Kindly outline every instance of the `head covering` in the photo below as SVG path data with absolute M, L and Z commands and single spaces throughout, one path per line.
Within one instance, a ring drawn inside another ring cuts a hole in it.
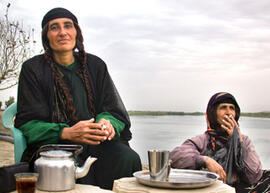
M 219 144 L 218 146 L 217 140 L 223 143 L 226 143 L 228 139 L 227 136 L 228 134 L 224 131 L 218 131 L 217 128 L 221 127 L 217 121 L 217 106 L 222 103 L 227 103 L 234 104 L 235 106 L 235 110 L 236 114 L 235 116 L 235 120 L 238 121 L 240 116 L 240 108 L 235 98 L 229 93 L 224 92 L 220 92 L 215 94 L 209 100 L 206 112 L 207 124 L 207 132 L 210 136 L 210 141 L 208 145 L 209 149 L 214 150 L 214 151 L 218 149 L 219 149 Z
M 222 103 L 227 103 L 234 104 L 235 106 L 235 110 L 236 114 L 235 116 L 235 120 L 238 121 L 240 116 L 240 108 L 234 96 L 229 93 L 224 92 L 220 92 L 215 94 L 209 100 L 206 112 L 207 116 L 207 120 L 209 121 L 210 127 L 213 129 L 215 129 L 220 126 L 219 125 L 217 122 L 217 113 L 216 115 L 217 106 Z
M 50 21 L 54 19 L 61 18 L 68 18 L 72 20 L 74 20 L 72 21 L 78 23 L 78 21 L 75 15 L 68 10 L 64 8 L 58 7 L 60 8 L 56 8 L 52 9 L 48 12 L 47 12 L 43 18 L 41 26 L 42 26 L 42 28 Z

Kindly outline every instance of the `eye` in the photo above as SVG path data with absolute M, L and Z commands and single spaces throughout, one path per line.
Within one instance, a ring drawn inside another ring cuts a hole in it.
M 73 24 L 71 23 L 67 23 L 63 26 L 67 29 L 69 29 L 73 28 Z
M 226 109 L 226 107 L 227 106 L 224 105 L 220 106 L 220 109 Z
M 56 25 L 51 25 L 49 29 L 52 31 L 55 31 L 59 29 L 60 28 Z

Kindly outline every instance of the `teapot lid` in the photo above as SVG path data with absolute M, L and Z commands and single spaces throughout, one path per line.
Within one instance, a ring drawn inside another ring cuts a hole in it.
M 42 156 L 52 158 L 62 158 L 71 157 L 72 155 L 72 153 L 68 151 L 60 150 L 47 150 L 49 151 L 44 151 L 39 154 Z

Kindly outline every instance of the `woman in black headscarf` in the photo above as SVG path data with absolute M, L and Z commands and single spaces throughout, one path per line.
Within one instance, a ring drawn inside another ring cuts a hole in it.
M 258 182 L 263 176 L 270 175 L 263 171 L 261 167 L 261 163 L 253 145 L 249 137 L 242 134 L 238 122 L 240 115 L 240 108 L 234 97 L 231 94 L 224 92 L 214 94 L 209 101 L 206 112 L 207 124 L 207 130 L 205 133 L 192 138 L 185 141 L 181 146 L 177 147 L 171 152 L 170 157 L 172 160 L 172 167 L 176 168 L 197 169 L 201 169 L 205 168 L 212 172 L 219 174 L 220 178 L 223 182 L 235 187 L 237 192 L 254 192 L 254 184 L 259 184 Z M 267 187 L 265 183 L 264 186 L 260 185 L 261 190 L 266 190 Z
M 124 105 L 119 95 L 109 74 L 105 63 L 98 57 L 85 52 L 83 42 L 83 37 L 76 16 L 69 11 L 63 8 L 54 8 L 45 15 L 42 21 L 42 41 L 45 53 L 34 57 L 30 59 L 23 64 L 19 79 L 18 98 L 18 110 L 15 122 L 15 127 L 20 128 L 27 139 L 27 148 L 23 155 L 22 161 L 30 161 L 35 153 L 41 145 L 54 144 L 79 144 L 83 145 L 83 153 L 78 156 L 78 161 L 80 166 L 89 155 L 99 158 L 93 165 L 87 176 L 78 181 L 82 183 L 97 185 L 103 188 L 112 189 L 113 181 L 118 178 L 132 176 L 133 172 L 141 170 L 141 163 L 138 154 L 129 147 L 128 142 L 131 138 L 130 125 L 130 121 Z

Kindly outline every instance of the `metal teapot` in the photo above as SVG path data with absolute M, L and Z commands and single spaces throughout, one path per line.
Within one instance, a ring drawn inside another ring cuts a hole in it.
M 45 145 L 40 148 L 37 153 L 40 157 L 35 161 L 34 166 L 36 172 L 39 173 L 39 179 L 38 177 L 37 187 L 39 190 L 50 191 L 63 191 L 67 190 L 74 189 L 75 185 L 75 181 L 77 178 L 81 178 L 85 176 L 88 172 L 92 163 L 98 159 L 93 157 L 89 156 L 82 167 L 77 167 L 75 162 L 74 155 L 76 157 L 82 150 L 82 145 Z

